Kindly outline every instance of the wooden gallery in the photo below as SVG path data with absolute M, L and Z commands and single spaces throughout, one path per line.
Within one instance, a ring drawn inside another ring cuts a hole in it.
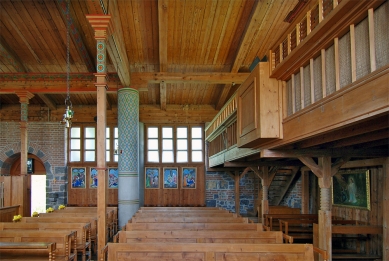
M 224 260 L 389 260 L 389 0 L 87 0 L 0 0 L 0 260 L 7 260 Z

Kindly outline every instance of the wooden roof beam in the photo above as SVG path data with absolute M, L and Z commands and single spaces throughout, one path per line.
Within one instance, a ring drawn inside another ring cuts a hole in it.
M 79 53 L 85 63 L 86 67 L 87 67 L 89 72 L 95 72 L 96 68 L 95 64 L 89 54 L 85 45 L 77 28 L 74 24 L 74 21 L 70 14 L 68 15 L 67 1 L 65 0 L 57 0 L 58 5 L 65 22 L 65 28 L 67 28 L 69 24 L 70 31 L 69 29 L 69 34 L 78 50 Z
M 252 17 L 250 20 L 250 22 L 245 29 L 244 34 L 239 46 L 238 51 L 235 58 L 234 63 L 231 69 L 231 73 L 237 73 L 239 70 L 251 47 L 251 43 L 256 34 L 259 30 L 259 28 L 263 26 L 262 22 L 268 10 L 271 6 L 271 4 L 268 4 L 266 9 L 260 2 L 257 2 L 252 13 Z M 224 87 L 222 92 L 216 105 L 216 109 L 219 110 L 223 107 L 225 103 L 229 93 L 233 85 L 227 83 Z M 242 83 L 234 81 L 236 83 Z
M 161 82 L 160 85 L 160 102 L 161 110 L 166 110 L 166 84 L 165 82 Z
M 0 42 L 0 56 L 6 59 L 8 62 L 10 64 L 15 68 L 17 72 L 27 72 L 27 70 L 24 66 L 20 59 L 6 43 L 1 37 Z
M 222 73 L 218 72 L 214 73 L 184 73 L 162 72 L 157 73 L 153 72 L 133 72 L 131 75 L 132 85 L 139 86 L 144 86 L 150 83 L 160 83 L 163 81 L 167 83 L 197 83 L 220 84 L 230 84 L 234 83 L 241 84 L 248 77 L 249 73 Z
M 167 54 L 167 23 L 168 19 L 167 14 L 168 4 L 166 0 L 159 0 L 158 3 L 158 15 L 159 37 L 159 54 L 160 72 L 166 72 L 167 70 L 167 61 L 168 63 Z M 164 81 L 160 82 L 160 100 L 161 110 L 166 110 L 166 83 L 167 82 Z
M 48 106 L 50 110 L 56 110 L 57 108 L 57 106 L 53 100 L 51 99 L 46 95 L 42 93 L 38 93 L 37 96 Z

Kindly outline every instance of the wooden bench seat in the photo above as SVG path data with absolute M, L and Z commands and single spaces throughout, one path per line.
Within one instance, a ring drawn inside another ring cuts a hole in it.
M 110 235 L 111 237 L 115 234 L 117 233 L 118 223 L 118 208 L 116 207 L 106 207 L 108 216 L 107 217 L 107 222 L 113 223 L 108 226 L 111 228 Z M 66 207 L 66 208 L 58 210 L 54 210 L 54 213 L 93 213 L 97 214 L 97 207 Z
M 270 231 L 275 230 L 279 230 L 279 219 L 284 219 L 282 220 L 290 219 L 303 220 L 301 219 L 308 220 L 313 220 L 317 222 L 318 218 L 318 214 L 264 214 L 264 218 L 263 225 L 264 230 Z
M 61 218 L 50 216 L 52 217 L 24 217 L 21 219 L 21 223 L 61 223 L 59 224 L 66 223 L 89 223 L 91 224 L 90 231 L 90 238 L 92 246 L 93 253 L 96 253 L 97 247 L 97 217 L 73 217 Z
M 333 254 L 332 256 L 332 260 L 348 260 L 346 261 L 353 260 L 377 260 L 381 261 L 382 259 L 382 257 L 377 255 L 359 254 L 361 253 L 357 254 Z
M 167 230 L 247 230 L 262 231 L 262 225 L 257 223 L 127 223 L 123 226 L 123 230 L 129 231 L 136 230 L 152 230 L 156 231 Z
M 306 243 L 312 243 L 313 239 L 313 224 L 318 222 L 316 221 L 318 220 L 310 219 L 279 219 L 279 228 L 282 233 L 284 238 L 286 242 L 292 243 L 296 240 L 303 240 L 305 244 Z
M 140 207 L 139 211 L 140 210 L 144 210 L 146 211 L 148 210 L 152 210 L 171 211 L 171 210 L 175 211 L 179 211 L 186 210 L 184 211 L 195 210 L 224 210 L 222 211 L 226 210 L 220 207 Z
M 96 213 L 86 212 L 77 213 L 63 212 L 53 212 L 51 213 L 41 213 L 40 212 L 39 217 L 60 217 L 64 218 L 73 217 L 93 217 L 97 218 L 97 211 Z M 114 226 L 113 216 L 113 212 L 114 211 L 111 210 L 107 211 L 106 216 L 107 224 L 106 222 L 107 228 L 107 237 L 110 238 L 113 236 Z
M 0 258 L 2 261 L 15 260 L 25 260 L 38 261 L 55 261 L 56 242 L 0 242 Z
M 136 244 L 120 243 L 108 243 L 105 249 L 108 255 L 108 260 L 119 260 L 123 261 L 130 260 L 158 261 L 163 260 L 188 260 L 211 261 L 223 261 L 242 260 L 246 261 L 269 260 L 276 260 L 313 261 L 313 246 L 310 244 L 251 244 L 207 243 L 140 243 Z
M 347 241 L 350 240 L 356 240 L 356 249 L 336 249 L 332 248 L 332 260 L 381 260 L 382 257 L 375 254 L 370 254 L 370 236 L 376 234 L 383 234 L 383 227 L 374 225 L 366 225 L 366 222 L 353 220 L 349 221 L 345 220 L 333 222 L 335 221 L 333 219 L 332 223 L 338 223 L 336 224 L 332 224 L 331 233 L 332 231 L 332 241 L 337 240 Z M 313 224 L 313 231 L 314 235 L 318 235 L 319 231 L 319 227 L 318 224 Z M 362 240 L 366 242 L 365 253 L 361 253 L 361 242 Z M 318 242 L 314 240 L 314 245 L 318 245 Z M 314 239 L 317 239 L 317 236 L 314 236 Z M 362 222 L 362 225 L 358 224 Z
M 146 213 L 152 215 L 157 215 L 160 213 L 180 214 L 189 213 L 189 212 L 192 213 L 232 213 L 226 210 L 207 210 L 203 209 L 197 210 L 173 210 L 175 209 L 167 210 L 157 210 L 159 209 L 151 210 L 142 210 L 140 209 L 136 212 L 141 213 Z
M 221 230 L 215 231 L 198 231 L 176 230 L 174 231 L 119 231 L 117 235 L 115 235 L 114 240 L 115 243 L 167 243 L 184 243 L 182 242 L 191 243 L 248 243 L 265 244 L 276 243 L 280 244 L 283 243 L 282 233 L 279 231 L 225 231 Z
M 188 217 L 177 217 L 173 215 L 170 217 L 162 217 L 156 216 L 142 217 L 138 217 L 134 216 L 129 222 L 134 223 L 249 223 L 249 222 L 248 218 L 244 217 L 216 217 L 218 216 L 210 217 L 194 217 L 196 216 Z
M 2 222 L 0 225 L 0 230 L 43 230 L 66 231 L 76 231 L 77 233 L 76 244 L 77 252 L 82 252 L 82 261 L 90 260 L 91 256 L 91 237 L 90 239 L 91 223 L 43 223 L 45 222 L 37 223 L 32 223 L 10 222 Z
M 200 212 L 194 212 L 188 211 L 186 212 L 161 212 L 156 215 L 156 216 L 161 217 L 237 217 L 239 216 L 235 213 L 229 212 L 231 213 L 225 212 L 221 213 L 213 212 L 204 212 L 198 213 Z M 152 216 L 148 213 L 144 213 L 136 212 L 133 217 L 143 218 L 145 217 L 149 217 Z
M 76 244 L 72 245 L 72 242 L 76 243 L 76 231 L 69 232 L 63 231 L 36 231 L 14 230 L 6 230 L 0 232 L 0 242 L 52 242 L 56 244 L 55 256 L 55 260 L 60 261 L 64 261 L 77 260 L 77 253 Z M 31 253 L 31 256 L 26 254 L 25 257 L 27 258 L 24 260 L 31 260 L 35 255 Z

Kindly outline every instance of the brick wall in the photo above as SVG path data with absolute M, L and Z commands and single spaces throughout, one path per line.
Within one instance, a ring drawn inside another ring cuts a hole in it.
M 46 173 L 46 206 L 56 208 L 61 204 L 67 204 L 67 175 L 66 164 L 67 160 L 66 155 L 66 131 L 63 125 L 59 123 L 47 122 L 28 122 L 28 152 L 38 157 L 42 162 L 45 167 Z M 20 126 L 19 122 L 0 122 L 0 175 L 9 175 L 11 167 L 14 161 L 20 157 Z
M 235 184 L 233 176 L 224 172 L 206 172 L 206 205 L 209 207 L 221 207 L 230 211 L 235 212 Z M 240 194 L 240 215 L 246 215 L 254 212 L 254 200 L 257 199 L 258 193 L 258 189 L 260 180 L 251 171 L 244 176 L 240 178 L 239 186 Z

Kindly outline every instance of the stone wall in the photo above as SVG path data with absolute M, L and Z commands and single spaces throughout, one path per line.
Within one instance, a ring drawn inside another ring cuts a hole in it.
M 233 174 L 229 174 L 225 172 L 206 172 L 206 206 L 211 207 L 221 207 L 230 211 L 236 212 L 235 207 L 235 184 Z M 240 178 L 239 186 L 240 194 L 240 211 L 239 211 L 241 215 L 246 215 L 254 212 L 254 200 L 256 200 L 258 196 L 258 190 L 260 179 L 255 176 L 252 172 L 247 173 L 247 174 Z

